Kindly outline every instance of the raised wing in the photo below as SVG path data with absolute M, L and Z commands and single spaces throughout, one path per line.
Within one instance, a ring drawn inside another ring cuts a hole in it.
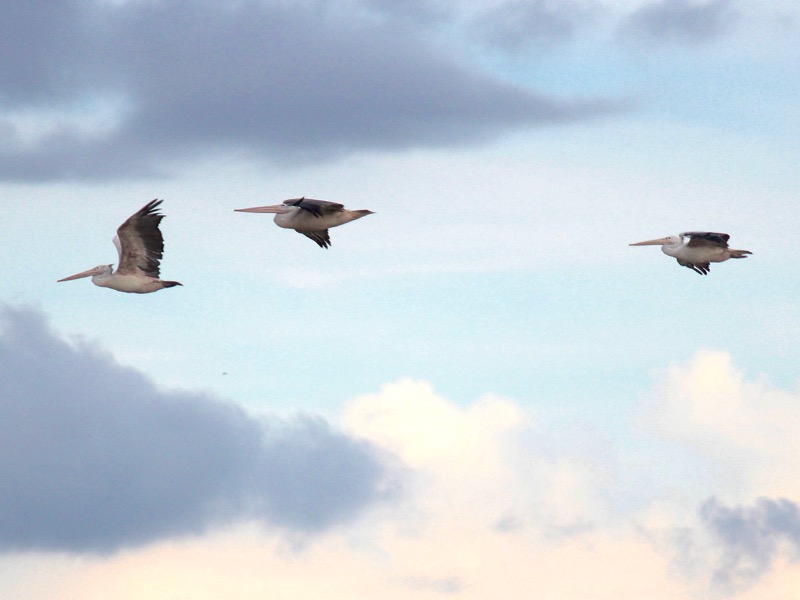
M 691 238 L 687 245 L 690 247 L 706 246 L 710 245 L 717 246 L 724 248 L 728 248 L 729 235 L 725 233 L 705 232 L 687 232 L 680 234 L 682 235 Z
M 331 241 L 330 243 L 329 233 L 327 229 L 323 230 L 307 231 L 297 231 L 300 233 L 315 241 L 320 247 L 325 248 L 330 247 Z
M 159 268 L 164 249 L 163 236 L 159 229 L 159 225 L 164 216 L 156 211 L 163 200 L 154 199 L 124 222 L 117 230 L 117 236 L 114 241 L 120 255 L 119 266 L 117 272 L 121 274 L 142 275 L 158 278 L 160 274 Z
M 297 207 L 309 212 L 316 217 L 320 217 L 335 212 L 340 212 L 344 210 L 344 205 L 332 202 L 301 197 L 302 198 L 293 199 L 284 201 L 284 204 Z

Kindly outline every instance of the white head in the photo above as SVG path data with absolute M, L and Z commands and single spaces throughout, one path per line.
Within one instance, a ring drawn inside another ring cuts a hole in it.
M 106 277 L 112 274 L 113 270 L 113 263 L 108 265 L 100 265 L 86 271 L 75 274 L 59 280 L 57 281 L 60 282 L 68 281 L 86 277 Z

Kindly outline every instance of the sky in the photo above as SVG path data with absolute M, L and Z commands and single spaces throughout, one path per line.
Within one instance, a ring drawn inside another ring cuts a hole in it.
M 13 600 L 307 598 L 619 600 L 800 600 L 800 462 L 795 436 L 800 426 L 800 290 L 797 193 L 800 182 L 800 7 L 782 0 L 411 0 L 401 3 L 382 0 L 68 0 L 56 4 L 16 1 L 0 6 L 0 386 L 0 596 Z M 118 260 L 111 240 L 118 225 L 153 198 L 164 198 L 162 277 L 184 285 L 145 295 L 125 294 L 61 277 Z M 233 211 L 301 196 L 330 200 L 376 213 L 331 231 L 331 249 L 274 225 L 270 216 Z M 652 247 L 630 248 L 630 243 L 696 230 L 728 232 L 731 247 L 753 251 L 747 259 L 715 264 L 704 278 Z

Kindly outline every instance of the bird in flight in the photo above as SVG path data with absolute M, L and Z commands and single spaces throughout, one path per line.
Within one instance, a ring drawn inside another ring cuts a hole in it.
M 680 265 L 689 268 L 702 275 L 707 275 L 710 270 L 710 262 L 723 262 L 732 258 L 736 259 L 743 258 L 753 253 L 747 250 L 737 250 L 729 248 L 728 241 L 730 236 L 726 233 L 704 232 L 685 232 L 680 234 L 652 240 L 629 244 L 631 246 L 661 245 L 664 253 L 675 258 Z
M 331 245 L 328 229 L 341 225 L 374 213 L 369 210 L 348 210 L 342 204 L 302 197 L 294 199 L 285 200 L 282 204 L 241 209 L 234 209 L 238 212 L 265 213 L 275 213 L 274 222 L 280 227 L 294 230 L 308 237 L 314 241 L 322 248 L 327 248 Z
M 112 264 L 98 266 L 57 281 L 62 282 L 91 276 L 92 281 L 95 285 L 123 292 L 141 294 L 154 292 L 160 289 L 183 285 L 179 282 L 160 280 L 160 263 L 164 247 L 163 237 L 159 225 L 164 216 L 157 211 L 162 200 L 155 199 L 148 203 L 141 209 L 126 220 L 118 229 L 113 241 L 119 256 L 118 270 L 114 271 Z

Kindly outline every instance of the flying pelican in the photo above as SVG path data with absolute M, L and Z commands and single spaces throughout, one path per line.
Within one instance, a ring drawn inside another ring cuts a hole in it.
M 91 276 L 94 285 L 110 288 L 122 292 L 143 294 L 157 291 L 161 289 L 183 285 L 175 281 L 159 280 L 159 266 L 164 246 L 163 237 L 158 225 L 164 216 L 156 212 L 162 200 L 155 199 L 148 203 L 141 209 L 126 220 L 118 229 L 113 241 L 119 255 L 119 265 L 117 271 L 113 272 L 113 265 L 101 265 L 80 273 L 58 280 L 60 282 Z
M 664 253 L 675 258 L 680 265 L 692 269 L 699 274 L 706 275 L 710 272 L 710 262 L 723 262 L 731 258 L 744 258 L 752 253 L 747 250 L 735 250 L 728 247 L 729 235 L 725 233 L 705 232 L 685 232 L 678 235 L 630 244 L 630 246 L 661 245 Z
M 373 213 L 369 210 L 347 210 L 342 204 L 302 197 L 294 199 L 285 200 L 283 204 L 234 210 L 240 212 L 265 213 L 275 213 L 274 222 L 280 227 L 294 230 L 308 237 L 314 241 L 322 248 L 327 248 L 331 245 L 328 229 L 347 223 Z

